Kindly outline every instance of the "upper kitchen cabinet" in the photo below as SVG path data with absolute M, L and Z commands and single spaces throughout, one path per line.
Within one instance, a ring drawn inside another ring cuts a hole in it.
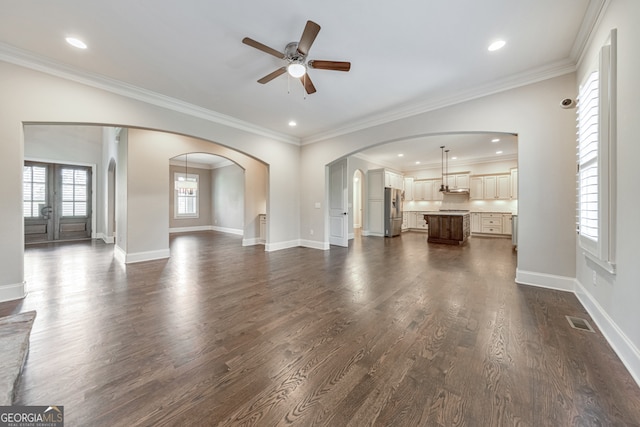
M 516 168 L 512 168 L 510 173 L 511 181 L 511 199 L 515 199 L 514 200 L 518 198 L 518 169 Z
M 507 200 L 512 198 L 512 193 L 511 174 L 500 174 L 496 175 L 474 176 L 470 178 L 470 199 L 496 199 Z
M 384 175 L 385 173 L 385 187 L 388 187 L 403 190 L 404 188 L 404 176 L 397 173 L 391 171 L 385 170 Z
M 480 200 L 484 199 L 484 178 L 481 176 L 474 176 L 470 178 L 470 194 L 469 198 L 473 200 Z
M 406 201 L 410 201 L 414 200 L 414 178 L 410 177 L 405 177 L 404 180 L 404 200 Z
M 470 188 L 470 177 L 469 173 L 458 173 L 456 174 L 449 174 L 445 176 L 446 181 L 446 185 L 448 185 L 450 189 L 466 189 Z

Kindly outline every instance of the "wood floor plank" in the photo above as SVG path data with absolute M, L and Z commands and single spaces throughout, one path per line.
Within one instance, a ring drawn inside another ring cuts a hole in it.
M 301 247 L 267 253 L 262 246 L 243 247 L 240 237 L 214 231 L 171 235 L 171 259 L 126 265 L 114 261 L 113 246 L 94 241 L 29 246 L 24 254 L 28 295 L 24 300 L 0 304 L 0 316 L 36 309 L 38 314 L 32 330 L 30 351 L 17 392 L 16 404 L 35 405 L 63 404 L 68 425 L 115 426 L 228 426 L 247 425 L 354 426 L 543 426 L 640 425 L 640 390 L 599 331 L 592 333 L 571 329 L 565 315 L 591 319 L 573 294 L 514 284 L 516 255 L 507 239 L 475 238 L 459 247 L 426 243 L 426 234 L 409 232 L 395 238 L 356 237 L 348 247 L 321 251 Z

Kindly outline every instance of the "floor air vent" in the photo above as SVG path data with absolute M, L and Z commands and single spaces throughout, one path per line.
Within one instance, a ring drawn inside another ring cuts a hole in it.
M 587 320 L 575 317 L 567 316 L 565 316 L 567 319 L 572 328 L 591 332 L 595 332 Z

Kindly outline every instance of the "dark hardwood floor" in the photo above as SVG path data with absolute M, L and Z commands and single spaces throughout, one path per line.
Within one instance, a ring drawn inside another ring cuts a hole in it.
M 514 284 L 516 258 L 508 239 L 472 238 L 462 247 L 426 243 L 427 234 L 407 233 L 395 238 L 356 238 L 349 247 L 320 251 L 300 247 L 265 254 L 262 246 L 242 247 L 239 237 L 210 231 L 171 236 L 171 259 L 123 266 L 113 259 L 113 247 L 95 241 L 28 247 L 25 253 L 25 273 L 29 294 L 24 301 L 0 304 L 0 315 L 37 309 L 30 350 L 15 404 L 64 406 L 67 426 L 193 426 L 234 425 L 421 426 L 632 426 L 640 424 L 640 390 L 601 335 L 569 328 L 565 314 L 591 320 L 572 294 Z

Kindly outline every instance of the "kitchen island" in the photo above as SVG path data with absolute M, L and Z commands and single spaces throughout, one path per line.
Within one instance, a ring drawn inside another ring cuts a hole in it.
M 428 243 L 439 243 L 461 245 L 466 241 L 470 234 L 470 215 L 468 211 L 441 211 L 439 212 L 431 212 L 424 215 L 425 220 L 428 224 Z

